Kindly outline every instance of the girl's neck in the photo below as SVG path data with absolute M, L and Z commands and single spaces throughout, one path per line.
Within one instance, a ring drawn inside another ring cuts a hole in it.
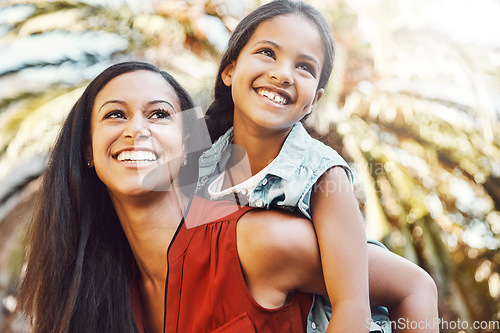
M 282 131 L 251 131 L 247 129 L 241 129 L 235 125 L 234 130 L 234 144 L 243 148 L 232 155 L 232 158 L 229 164 L 239 161 L 241 161 L 243 153 L 246 153 L 249 163 L 251 175 L 254 175 L 265 167 L 278 156 L 289 132 L 290 132 L 291 128 L 280 130 Z

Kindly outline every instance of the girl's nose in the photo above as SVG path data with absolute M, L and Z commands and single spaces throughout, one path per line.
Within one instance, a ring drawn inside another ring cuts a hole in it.
M 289 64 L 285 62 L 281 63 L 276 62 L 274 67 L 272 69 L 269 74 L 270 78 L 276 82 L 281 85 L 291 85 L 294 83 L 291 71 L 291 69 Z

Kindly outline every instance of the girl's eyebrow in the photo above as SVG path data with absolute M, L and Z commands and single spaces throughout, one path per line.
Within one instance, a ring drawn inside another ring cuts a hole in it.
M 278 50 L 279 52 L 282 48 L 279 45 L 272 41 L 268 40 L 260 40 L 262 41 L 257 41 L 254 45 L 254 47 L 258 45 L 259 44 L 268 44 L 272 46 Z M 320 67 L 320 65 L 316 58 L 307 54 L 303 53 L 300 53 L 299 55 L 300 57 L 305 59 L 314 63 L 319 67 Z
M 301 54 L 300 56 L 305 59 L 312 62 L 319 68 L 320 68 L 320 64 L 318 62 L 315 57 L 302 53 Z
M 105 105 L 110 104 L 117 104 L 124 105 L 128 104 L 124 101 L 122 100 L 109 100 L 105 102 L 104 102 L 99 109 L 99 112 Z M 148 101 L 148 105 L 160 104 L 163 103 L 167 104 L 175 111 L 173 104 L 165 100 L 154 100 L 149 102 Z
M 269 44 L 279 50 L 281 50 L 281 47 L 279 45 L 272 41 L 268 40 L 262 40 L 258 41 L 253 45 L 256 46 L 259 44 Z

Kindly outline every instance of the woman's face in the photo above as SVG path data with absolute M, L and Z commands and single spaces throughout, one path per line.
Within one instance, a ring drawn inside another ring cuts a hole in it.
M 97 175 L 114 195 L 139 195 L 151 192 L 152 189 L 168 189 L 172 182 L 176 184 L 177 175 L 184 157 L 184 153 L 181 111 L 178 99 L 173 89 L 160 74 L 145 70 L 140 70 L 120 75 L 108 82 L 98 94 L 93 105 L 91 120 L 91 146 L 89 150 Z

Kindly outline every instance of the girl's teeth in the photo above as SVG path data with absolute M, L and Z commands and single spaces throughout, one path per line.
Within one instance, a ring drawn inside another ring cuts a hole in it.
M 286 98 L 285 98 L 279 94 L 278 94 L 274 92 L 262 89 L 257 92 L 262 96 L 265 97 L 276 103 L 283 105 L 287 104 L 286 103 Z

